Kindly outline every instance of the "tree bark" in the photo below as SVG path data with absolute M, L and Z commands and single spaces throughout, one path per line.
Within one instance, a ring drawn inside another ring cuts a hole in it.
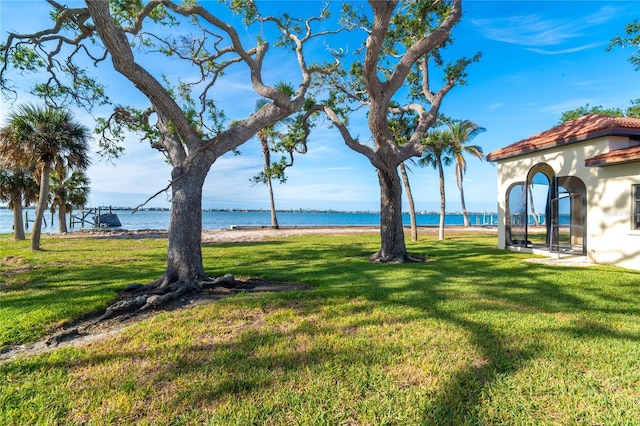
M 535 210 L 533 193 L 532 189 L 532 185 L 527 185 L 527 191 L 529 195 L 530 199 L 530 210 L 533 217 L 535 227 L 536 226 L 540 226 L 540 223 L 536 214 Z
M 158 280 L 134 290 L 131 297 L 117 302 L 108 307 L 106 311 L 97 321 L 105 319 L 128 312 L 150 309 L 176 299 L 187 293 L 201 290 L 206 285 L 214 283 L 205 273 L 202 258 L 201 240 L 202 228 L 202 187 L 211 164 L 206 161 L 193 161 L 187 166 L 175 166 L 172 171 L 172 205 L 168 233 L 167 267 L 164 274 Z M 226 281 L 233 282 L 233 276 Z
M 58 207 L 58 213 L 59 229 L 59 233 L 66 233 L 69 231 L 68 230 L 66 222 L 66 203 L 61 203 Z
M 440 195 L 441 201 L 440 206 L 439 231 L 438 236 L 439 240 L 444 240 L 444 232 L 446 209 L 445 186 L 442 158 L 438 157 L 437 160 L 437 166 L 439 174 L 439 179 Z
M 181 283 L 192 285 L 207 279 L 203 266 L 201 245 L 202 223 L 202 187 L 210 166 L 202 165 L 198 166 L 192 165 L 187 171 L 185 167 L 175 167 L 172 171 L 172 204 L 168 234 L 167 268 L 161 287 Z
M 24 224 L 23 222 L 22 215 L 23 211 L 22 206 L 22 197 L 19 192 L 12 197 L 13 213 L 14 239 L 17 240 L 25 240 Z
M 42 224 L 44 213 L 47 208 L 47 202 L 49 191 L 49 184 L 51 169 L 51 165 L 48 163 L 44 163 L 43 166 L 40 183 L 40 189 L 38 201 L 36 208 L 36 214 L 31 239 L 31 250 L 34 251 L 40 250 L 40 241 Z
M 400 177 L 396 167 L 390 167 L 386 169 L 378 168 L 377 171 L 381 193 L 381 210 L 380 214 L 381 226 L 381 247 L 379 251 L 371 256 L 371 260 L 383 263 L 390 262 L 395 262 L 400 263 L 410 260 L 406 250 L 404 235 L 404 230 L 402 224 L 402 205 L 401 201 L 402 190 Z
M 400 171 L 403 182 L 407 196 L 409 207 L 410 218 L 411 232 L 411 241 L 418 241 L 418 236 L 416 220 L 414 200 L 412 194 L 406 169 L 404 162 L 400 163 Z
M 261 144 L 263 153 L 264 163 L 264 169 L 266 181 L 267 188 L 269 193 L 270 200 L 270 204 L 271 220 L 272 228 L 279 229 L 279 226 L 276 213 L 272 182 L 270 175 L 270 153 L 268 143 L 265 139 L 261 139 Z
M 470 223 L 466 208 L 465 200 L 464 195 L 464 191 L 462 181 L 460 181 L 459 189 L 461 198 L 461 210 L 462 208 L 464 226 L 466 227 L 470 227 Z
M 267 185 L 269 193 L 270 199 L 270 204 L 271 218 L 272 228 L 275 229 L 279 229 L 279 225 L 276 212 L 273 190 L 271 179 L 269 176 L 267 179 Z

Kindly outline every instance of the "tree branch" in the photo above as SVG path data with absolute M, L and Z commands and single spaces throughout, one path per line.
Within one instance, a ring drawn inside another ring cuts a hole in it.
M 365 156 L 375 166 L 380 164 L 381 160 L 374 149 L 357 141 L 358 140 L 352 137 L 347 127 L 330 106 L 325 105 L 320 108 L 327 116 L 340 133 L 346 145 L 353 150 Z
M 181 137 L 181 141 L 191 150 L 196 149 L 200 144 L 200 139 L 182 112 L 180 107 L 159 82 L 145 69 L 135 61 L 130 44 L 122 28 L 118 28 L 109 11 L 109 3 L 104 1 L 91 1 L 87 3 L 100 37 L 110 53 L 115 69 L 126 77 L 149 98 L 156 111 L 162 111 L 169 115 L 171 123 Z M 181 145 L 175 150 L 184 150 Z
M 154 194 L 145 200 L 145 201 L 134 208 L 132 214 L 137 212 L 152 200 L 161 194 L 161 193 L 166 192 L 172 187 L 173 183 L 173 181 L 171 181 L 166 187 L 158 191 Z
M 449 39 L 452 28 L 458 23 L 462 16 L 462 4 L 461 0 L 454 0 L 452 8 L 450 13 L 437 28 L 424 37 L 412 44 L 407 50 L 401 59 L 387 83 L 387 88 L 391 94 L 395 94 L 399 88 L 403 85 L 413 65 L 429 51 L 445 43 Z

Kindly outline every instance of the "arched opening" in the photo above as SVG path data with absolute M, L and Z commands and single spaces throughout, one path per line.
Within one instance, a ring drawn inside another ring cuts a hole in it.
M 522 181 L 512 185 L 507 191 L 505 226 L 506 244 L 509 246 L 518 246 L 523 247 L 527 245 L 526 224 L 527 219 L 526 202 L 526 196 L 525 185 Z
M 551 201 L 555 195 L 557 186 L 555 172 L 548 164 L 540 163 L 531 168 L 528 173 L 526 185 L 527 193 L 526 203 L 527 215 L 526 229 L 528 245 L 537 248 L 548 248 L 552 244 L 551 237 L 552 236 L 551 227 L 552 222 L 550 219 L 554 217 L 553 205 Z
M 564 176 L 557 179 L 558 186 L 557 193 L 552 202 L 553 210 L 557 212 L 557 217 L 552 226 L 552 243 L 550 250 L 554 252 L 567 252 L 584 255 L 586 254 L 586 187 L 584 183 L 581 179 L 574 176 Z
M 526 181 L 513 184 L 507 191 L 505 224 L 506 244 L 510 246 L 526 247 L 550 251 L 584 255 L 586 251 L 586 188 L 582 180 L 574 176 L 557 177 L 551 167 L 547 164 L 542 163 L 536 165 L 529 170 Z

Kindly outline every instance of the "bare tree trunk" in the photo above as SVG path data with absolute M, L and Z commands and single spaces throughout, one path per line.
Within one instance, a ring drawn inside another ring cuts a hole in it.
M 204 285 L 212 282 L 205 273 L 202 258 L 201 240 L 202 228 L 202 185 L 210 167 L 203 162 L 198 163 L 194 162 L 188 167 L 174 167 L 172 171 L 172 204 L 168 234 L 167 267 L 162 277 L 152 283 L 133 290 L 133 297 L 119 301 L 109 306 L 104 314 L 100 317 L 98 321 L 133 310 L 143 310 L 155 307 L 176 299 L 192 291 L 200 291 Z
M 444 232 L 446 209 L 445 187 L 444 180 L 444 176 L 442 160 L 439 156 L 437 159 L 437 164 L 439 175 L 440 196 L 441 200 L 440 209 L 439 232 L 438 236 L 439 240 L 444 240 Z
M 183 167 L 175 167 L 172 171 L 172 204 L 168 234 L 167 268 L 165 272 L 163 286 L 179 284 L 191 286 L 207 278 L 203 266 L 201 245 L 202 223 L 202 193 L 201 189 L 208 171 L 208 167 L 204 166 L 197 167 L 193 162 L 188 171 Z
M 410 218 L 411 232 L 411 241 L 418 241 L 418 236 L 416 220 L 415 211 L 415 207 L 413 198 L 406 169 L 404 162 L 400 163 L 400 171 L 403 182 L 407 196 L 409 207 Z
M 268 189 L 270 200 L 271 224 L 273 229 L 279 229 L 279 226 L 276 213 L 274 196 L 272 183 L 269 171 L 270 167 L 270 153 L 268 143 L 266 139 L 261 139 L 261 143 L 262 147 L 264 162 L 264 168 L 266 183 Z
M 537 216 L 535 212 L 534 203 L 534 199 L 533 194 L 532 185 L 528 185 L 528 189 L 527 192 L 529 193 L 530 201 L 530 205 L 531 213 L 533 217 L 535 227 L 536 226 L 540 226 L 540 223 Z
M 271 178 L 267 178 L 267 185 L 270 197 L 270 202 L 271 220 L 272 228 L 275 229 L 279 229 L 279 225 L 277 217 L 274 198 L 272 185 Z
M 23 211 L 22 206 L 22 198 L 20 194 L 15 194 L 17 195 L 12 197 L 13 213 L 14 239 L 17 240 L 25 240 L 24 224 L 23 222 L 22 215 Z
M 66 203 L 62 203 L 62 204 L 58 206 L 58 213 L 59 229 L 59 233 L 67 233 L 68 229 L 66 223 Z
M 462 209 L 464 226 L 466 227 L 470 227 L 470 223 L 466 208 L 465 200 L 464 195 L 464 191 L 462 181 L 460 181 L 459 186 L 460 193 L 461 199 L 461 207 Z
M 402 189 L 401 180 L 396 167 L 391 167 L 387 170 L 377 169 L 381 192 L 381 210 L 380 214 L 381 226 L 381 247 L 379 251 L 371 256 L 371 260 L 384 263 L 389 262 L 394 262 L 401 263 L 409 261 L 418 261 L 421 260 L 408 254 L 406 250 L 402 220 Z
M 51 165 L 49 163 L 45 163 L 41 174 L 39 198 L 36 208 L 36 215 L 33 229 L 31 237 L 31 250 L 34 251 L 40 250 L 40 241 L 42 224 L 44 213 L 47 208 L 47 201 L 49 193 L 49 182 L 51 169 Z

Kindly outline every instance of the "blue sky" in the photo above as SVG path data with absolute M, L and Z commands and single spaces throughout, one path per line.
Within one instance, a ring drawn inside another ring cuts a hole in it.
M 640 16 L 640 2 L 628 0 L 608 1 L 467 1 L 463 2 L 464 17 L 453 33 L 455 43 L 448 53 L 449 58 L 483 52 L 482 60 L 468 67 L 468 85 L 456 87 L 444 100 L 441 112 L 450 117 L 472 120 L 488 130 L 473 140 L 487 153 L 554 126 L 564 111 L 587 104 L 626 108 L 632 99 L 640 97 L 640 74 L 627 62 L 632 50 L 617 48 L 607 53 L 605 49 L 613 37 L 623 34 L 625 25 Z M 288 169 L 288 183 L 274 186 L 277 207 L 283 209 L 379 210 L 379 189 L 375 170 L 364 157 L 347 148 L 336 131 L 320 124 L 313 132 L 307 155 L 297 157 L 294 168 Z M 160 154 L 132 137 L 127 140 L 125 155 L 111 164 L 95 156 L 88 173 L 92 181 L 91 205 L 136 206 L 167 185 L 171 170 Z M 204 188 L 203 208 L 269 208 L 267 191 L 263 185 L 252 185 L 250 179 L 263 167 L 259 143 L 252 140 L 240 147 L 241 155 L 226 154 L 213 165 Z M 496 211 L 496 167 L 471 158 L 464 182 L 467 207 L 471 211 Z M 47 16 L 47 4 L 40 1 L 12 1 L 0 0 L 0 34 L 4 40 L 8 31 L 32 32 Z M 215 95 L 228 102 L 227 109 L 241 115 L 254 110 L 255 102 L 243 69 L 237 68 Z M 437 173 L 434 169 L 412 166 L 410 177 L 417 210 L 437 210 L 439 203 Z M 133 87 L 103 64 L 96 71 L 108 85 L 112 100 L 118 104 L 145 105 Z M 461 207 L 452 166 L 446 170 L 447 211 L 457 211 Z M 270 1 L 267 6 L 278 10 L 305 9 L 318 3 Z M 364 120 L 353 119 L 352 130 L 363 141 L 371 140 Z M 295 67 L 276 67 L 269 70 L 267 78 L 281 78 L 295 71 Z M 165 65 L 163 71 L 189 78 L 188 71 Z M 84 111 L 76 110 L 76 117 L 92 128 L 92 118 Z M 160 195 L 149 206 L 170 206 L 167 196 Z M 4 124 L 10 105 L 3 101 L 0 113 L 0 123 Z M 25 88 L 35 77 L 27 76 L 19 80 Z M 29 95 L 21 93 L 17 103 L 33 100 Z M 281 58 L 277 56 L 270 59 L 277 64 Z

